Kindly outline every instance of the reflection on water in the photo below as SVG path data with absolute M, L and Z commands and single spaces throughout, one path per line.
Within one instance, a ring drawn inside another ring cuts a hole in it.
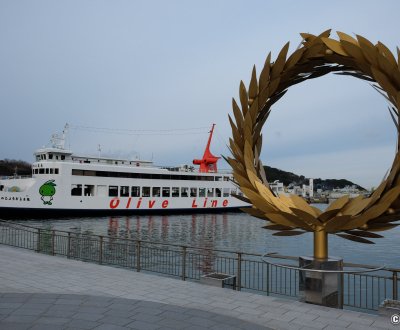
M 262 254 L 268 252 L 277 252 L 281 254 L 296 256 L 312 254 L 312 234 L 308 233 L 303 235 L 290 237 L 282 237 L 272 236 L 273 232 L 261 228 L 266 222 L 242 213 L 224 213 L 222 214 L 199 214 L 193 215 L 141 216 L 102 217 L 41 220 L 26 220 L 18 222 L 29 225 L 86 234 L 105 235 L 121 238 L 159 242 L 204 248 L 245 252 Z M 400 229 L 396 228 L 383 233 L 384 238 L 374 240 L 375 245 L 367 245 L 342 239 L 333 235 L 329 235 L 329 255 L 344 257 L 345 261 L 378 265 L 385 264 L 392 267 L 400 267 L 398 256 L 399 237 Z M 200 268 L 207 268 L 207 262 L 211 264 L 213 257 L 210 251 L 209 258 Z

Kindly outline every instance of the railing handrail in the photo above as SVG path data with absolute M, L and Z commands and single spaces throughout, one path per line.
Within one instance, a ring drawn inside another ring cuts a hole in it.
M 104 235 L 100 235 L 71 232 L 62 230 L 57 230 L 28 226 L 23 224 L 19 224 L 11 223 L 5 220 L 0 220 L 0 224 L 6 224 L 11 227 L 16 226 L 27 228 L 34 231 L 41 230 L 45 231 L 50 230 L 54 231 L 55 234 L 62 233 L 68 235 L 84 235 L 89 237 L 94 238 L 100 239 L 100 237 L 104 238 L 123 241 L 127 241 L 131 242 L 135 244 L 138 242 L 145 244 L 168 246 L 178 248 L 183 248 L 193 250 L 198 250 L 215 252 L 235 254 L 236 256 L 239 252 L 241 255 L 261 257 L 266 254 L 261 254 L 249 252 L 243 252 L 232 250 L 224 250 L 200 247 L 193 246 L 182 244 L 177 244 L 136 239 L 115 237 Z M 391 272 L 400 272 L 400 268 L 384 267 L 362 264 L 345 262 L 342 264 L 346 267 L 351 267 L 369 269 L 378 269 L 383 270 Z M 299 257 L 283 255 L 273 252 L 272 253 L 268 253 L 268 257 L 273 258 L 280 259 L 297 261 Z

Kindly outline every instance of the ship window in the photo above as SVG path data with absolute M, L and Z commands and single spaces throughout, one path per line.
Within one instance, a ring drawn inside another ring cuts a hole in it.
M 179 187 L 172 187 L 172 197 L 179 197 Z
M 49 159 L 53 159 L 53 154 L 49 154 L 48 157 Z
M 4 189 L 4 185 L 0 185 L 0 191 L 3 191 Z
M 228 188 L 223 188 L 223 197 L 229 197 L 229 195 L 230 189 Z
M 44 174 L 44 168 L 40 168 L 39 170 L 39 174 Z
M 215 181 L 222 181 L 222 177 L 218 176 L 216 176 L 215 179 Z
M 191 188 L 190 189 L 190 197 L 197 197 L 197 188 L 193 187 Z
M 37 155 L 36 158 L 37 161 L 40 161 L 40 155 Z
M 120 189 L 120 197 L 129 197 L 129 187 L 127 186 L 121 186 Z
M 152 190 L 152 196 L 155 197 L 160 197 L 160 187 L 153 187 Z
M 94 185 L 84 185 L 84 196 L 94 196 Z
M 162 197 L 170 197 L 170 187 L 163 187 L 162 190 Z
M 49 168 L 46 168 L 45 171 L 46 174 L 49 174 Z
M 52 168 L 50 168 L 50 174 L 54 174 L 54 169 Z
M 36 169 L 34 169 L 34 173 L 37 174 L 39 173 L 39 171 L 36 167 Z
M 104 198 L 107 194 L 107 186 L 103 185 L 98 185 L 97 188 L 97 195 L 99 196 L 103 196 Z
M 83 170 L 83 175 L 86 176 L 96 176 L 96 172 L 94 171 L 85 170 L 84 172 Z
M 185 187 L 181 187 L 181 197 L 188 197 L 188 192 L 189 188 Z
M 84 171 L 82 170 L 72 169 L 72 175 L 78 175 L 82 176 Z
M 229 181 L 229 177 L 225 176 L 223 178 L 224 181 Z
M 150 187 L 142 187 L 142 197 L 150 197 Z
M 72 184 L 71 187 L 71 196 L 81 196 L 82 194 L 82 185 L 78 184 Z
M 231 194 L 237 194 L 237 189 L 236 188 L 232 188 L 231 190 Z
M 60 159 L 59 158 L 58 154 L 57 156 L 56 154 L 56 160 Z
M 221 189 L 219 188 L 215 188 L 216 197 L 221 197 Z
M 199 197 L 205 197 L 206 193 L 206 188 L 199 188 Z
M 140 187 L 138 186 L 132 186 L 131 189 L 131 196 L 134 197 L 139 197 L 140 195 Z
M 212 188 L 208 188 L 207 191 L 207 197 L 213 197 L 214 193 L 214 189 Z
M 61 160 L 65 160 L 65 155 L 61 155 Z
M 55 168 L 55 174 L 59 174 L 59 169 L 57 168 Z
M 109 197 L 118 197 L 118 186 L 109 186 Z

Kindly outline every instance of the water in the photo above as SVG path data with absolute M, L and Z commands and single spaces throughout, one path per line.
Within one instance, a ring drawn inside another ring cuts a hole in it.
M 243 213 L 223 213 L 219 214 L 174 215 L 162 216 L 131 216 L 75 218 L 36 220 L 23 220 L 16 222 L 37 227 L 99 235 L 108 235 L 117 237 L 152 241 L 208 248 L 261 254 L 273 252 L 290 256 L 312 255 L 313 251 L 313 238 L 311 233 L 290 237 L 284 237 L 272 236 L 273 232 L 262 228 L 266 222 Z M 385 238 L 371 239 L 377 244 L 371 245 L 358 243 L 346 240 L 334 235 L 329 235 L 329 255 L 343 257 L 346 262 L 362 263 L 372 265 L 384 265 L 391 267 L 400 268 L 399 252 L 398 252 L 400 232 L 400 227 L 381 233 Z

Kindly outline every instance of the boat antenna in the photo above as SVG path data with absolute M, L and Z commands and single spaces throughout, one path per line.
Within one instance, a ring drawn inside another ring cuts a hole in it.
M 52 134 L 51 139 L 51 144 L 53 148 L 62 149 L 66 148 L 65 147 L 65 142 L 69 127 L 68 123 L 66 123 L 63 130 L 61 135 L 56 133 Z
M 193 160 L 193 164 L 197 165 L 201 165 L 200 166 L 199 172 L 206 172 L 204 173 L 213 172 L 217 172 L 217 162 L 220 157 L 217 157 L 212 154 L 210 150 L 210 146 L 214 130 L 215 124 L 212 124 L 212 126 L 207 144 L 202 159 L 195 159 Z

